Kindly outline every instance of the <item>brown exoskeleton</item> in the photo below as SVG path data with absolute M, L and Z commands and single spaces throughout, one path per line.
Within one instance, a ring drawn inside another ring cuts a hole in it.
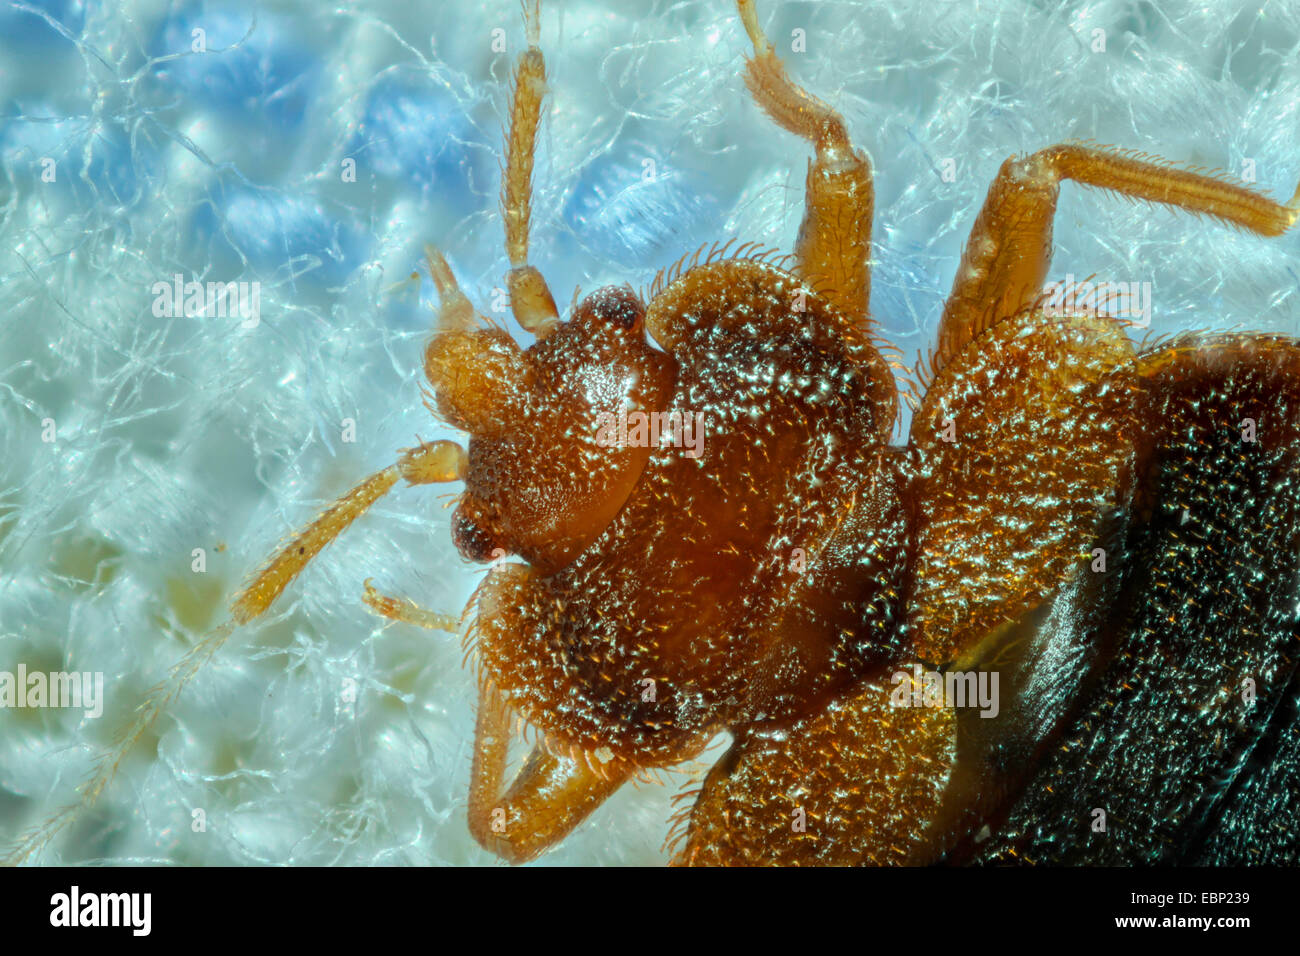
M 949 708 L 891 708 L 891 676 L 903 661 L 959 670 L 997 656 L 1010 628 L 1056 593 L 1089 555 L 1100 525 L 1123 506 L 1142 454 L 1132 401 L 1165 358 L 1137 355 L 1120 325 L 1104 315 L 1052 315 L 1038 300 L 1048 265 L 1055 200 L 1062 178 L 1211 215 L 1267 236 L 1292 226 L 1300 200 L 1281 205 L 1236 185 L 1095 148 L 1065 144 L 1004 164 L 966 248 L 929 365 L 917 378 L 917 406 L 907 447 L 891 446 L 899 392 L 868 313 L 872 181 L 866 154 L 851 145 L 841 117 L 793 83 L 761 31 L 751 0 L 738 2 L 754 50 L 746 80 L 756 101 L 777 123 L 813 144 L 803 227 L 790 265 L 721 251 L 664 276 L 644 302 L 624 287 L 593 292 L 562 322 L 544 278 L 528 261 L 530 179 L 545 80 L 536 5 L 528 11 L 529 48 L 519 60 L 503 190 L 512 312 L 537 341 L 521 350 L 505 332 L 481 323 L 438 252 L 429 257 L 442 308 L 424 359 L 435 413 L 471 436 L 466 450 L 447 441 L 420 446 L 352 491 L 289 544 L 234 601 L 236 623 L 260 616 L 315 554 L 401 479 L 413 484 L 465 481 L 453 528 L 461 553 L 480 562 L 505 552 L 523 561 L 496 567 L 473 598 L 469 634 L 479 660 L 480 704 L 469 804 L 470 829 L 481 844 L 511 860 L 526 860 L 558 841 L 628 778 L 690 759 L 721 728 L 737 742 L 710 774 L 690 815 L 682 862 L 923 862 L 944 851 L 956 822 L 986 796 L 961 759 L 959 717 Z M 514 782 L 502 779 L 516 716 L 542 736 Z M 453 620 L 368 591 L 376 611 L 423 626 L 455 628 Z
M 759 26 L 752 0 L 738 1 L 755 52 L 745 79 L 756 101 L 778 124 L 813 143 L 803 224 L 790 268 L 761 257 L 713 252 L 656 281 L 648 301 L 615 286 L 590 294 L 563 323 L 543 277 L 528 261 L 529 185 L 545 77 L 536 4 L 527 13 L 529 48 L 519 59 L 503 189 L 512 312 L 537 341 L 521 350 L 503 330 L 481 324 L 439 253 L 429 259 L 443 305 L 424 359 L 435 413 L 471 435 L 467 451 L 445 441 L 419 447 L 351 492 L 283 551 L 234 603 L 237 622 L 262 613 L 313 554 L 396 482 L 466 482 L 452 525 L 458 549 L 472 561 L 510 553 L 524 562 L 497 566 L 473 597 L 468 637 L 478 655 L 480 703 L 469 804 L 470 830 L 481 844 L 515 862 L 553 845 L 631 776 L 691 759 L 720 728 L 737 742 L 710 774 L 691 813 L 681 861 L 898 862 L 932 860 L 944 847 L 951 824 L 984 798 L 958 758 L 958 720 L 951 708 L 891 708 L 888 676 L 905 660 L 945 669 L 987 659 L 1011 624 L 1044 603 L 1088 556 L 1102 519 L 1123 506 L 1141 444 L 1131 405 L 1154 361 L 1141 364 L 1119 323 L 1105 315 L 1053 315 L 1038 297 L 1046 275 L 1057 190 L 1063 179 L 1208 214 L 1267 236 L 1294 224 L 1300 196 L 1284 206 L 1229 183 L 1089 146 L 1063 145 L 1005 163 L 973 228 L 928 366 L 918 376 L 918 404 L 907 448 L 889 445 L 898 410 L 895 380 L 868 313 L 872 176 L 866 154 L 852 146 L 840 116 L 792 82 Z M 516 717 L 542 736 L 514 782 L 502 778 Z M 452 620 L 368 591 L 367 602 L 383 614 L 425 626 L 453 628 Z M 704 429 L 696 448 L 681 439 L 695 421 Z M 614 443 L 601 427 L 622 422 Z

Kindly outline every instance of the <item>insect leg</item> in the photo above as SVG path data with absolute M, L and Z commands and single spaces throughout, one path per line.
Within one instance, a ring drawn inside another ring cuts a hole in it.
M 627 771 L 611 767 L 600 772 L 579 755 L 552 754 L 543 743 L 536 745 L 509 789 L 503 793 L 505 768 L 512 727 L 511 713 L 498 694 L 486 683 L 481 687 L 469 800 L 469 829 L 481 846 L 512 863 L 526 862 L 566 836 L 629 777 Z
M 797 269 L 849 319 L 864 322 L 868 319 L 870 236 L 874 199 L 870 161 L 865 152 L 853 148 L 840 114 L 793 82 L 760 27 L 752 0 L 738 0 L 739 13 L 757 54 L 747 61 L 746 83 L 756 101 L 779 126 L 810 141 L 816 149 L 815 159 L 809 165 L 806 183 L 805 213 L 796 245 Z
M 1218 218 L 1266 236 L 1278 236 L 1292 226 L 1300 213 L 1300 188 L 1287 205 L 1278 203 L 1256 192 L 1214 176 L 1195 173 L 1158 162 L 1145 161 L 1113 150 L 1067 143 L 1045 149 L 1023 159 L 1011 158 L 1003 164 L 972 230 L 941 323 L 936 358 L 940 364 L 955 355 L 989 327 L 1021 310 L 1040 296 L 1051 257 L 1052 228 L 1060 182 L 1066 179 L 1116 192 L 1132 198 L 1167 204 Z
M 511 265 L 507 283 L 513 314 L 522 327 L 541 338 L 558 324 L 558 312 L 552 295 L 541 273 L 528 263 L 528 247 L 531 189 L 535 142 L 546 85 L 544 57 L 538 45 L 540 33 L 540 1 L 532 0 L 524 6 L 529 47 L 520 55 L 516 68 L 515 88 L 502 189 L 502 212 L 505 225 L 506 246 Z

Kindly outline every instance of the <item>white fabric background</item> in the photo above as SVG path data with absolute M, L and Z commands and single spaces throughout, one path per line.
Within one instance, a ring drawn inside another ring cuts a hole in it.
M 63 805 L 140 696 L 215 622 L 244 575 L 317 509 L 416 440 L 444 437 L 420 403 L 420 355 L 431 324 L 429 280 L 407 281 L 427 241 L 441 245 L 476 306 L 487 311 L 506 268 L 496 200 L 508 76 L 524 35 L 517 3 L 102 3 L 63 0 L 38 7 L 0 1 L 0 669 L 104 671 L 110 706 L 99 722 L 69 711 L 0 712 L 0 837 L 12 837 Z M 488 864 L 494 860 L 469 839 L 464 820 L 473 720 L 473 686 L 454 637 L 381 622 L 361 606 L 362 580 L 435 609 L 458 611 L 482 573 L 451 550 L 442 489 L 399 489 L 317 560 L 261 623 L 236 634 L 136 748 L 105 797 L 37 858 L 44 862 Z M 780 50 L 802 28 L 808 50 L 786 56 L 793 74 L 840 109 L 876 164 L 873 314 L 908 356 L 928 346 L 962 243 L 991 179 L 1005 157 L 1070 138 L 1093 139 L 1238 173 L 1253 159 L 1260 186 L 1286 199 L 1300 176 L 1300 19 L 1293 4 L 1248 2 L 760 2 L 760 16 Z M 747 42 L 728 2 L 574 2 L 545 4 L 542 37 L 553 81 L 536 180 L 533 254 L 561 301 L 609 282 L 647 286 L 656 270 L 703 243 L 736 236 L 790 249 L 800 216 L 807 146 L 774 129 L 749 100 L 740 77 Z M 1156 332 L 1199 327 L 1297 330 L 1297 235 L 1271 240 L 1067 185 L 1062 191 L 1053 274 L 1154 283 Z M 657 863 L 679 776 L 619 794 L 542 863 Z M 178 271 L 190 278 L 262 282 L 262 324 L 248 331 L 230 319 L 154 318 L 150 286 Z M 186 55 L 195 26 L 206 30 L 208 54 Z M 194 547 L 207 549 L 207 574 L 190 572 Z M 40 159 L 56 159 L 57 181 L 42 183 Z M 357 160 L 357 183 L 340 181 L 345 157 Z M 1094 27 L 1106 30 L 1106 53 L 1090 52 Z M 40 441 L 44 418 L 57 422 L 57 443 Z M 343 419 L 356 419 L 356 443 L 341 442 Z M 957 160 L 955 183 L 938 175 L 945 157 Z M 207 832 L 192 832 L 192 809 L 206 811 Z M 509 53 L 491 51 L 495 28 L 504 30 Z

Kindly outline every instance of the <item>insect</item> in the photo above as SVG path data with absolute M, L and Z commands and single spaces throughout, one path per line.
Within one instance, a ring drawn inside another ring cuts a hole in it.
M 814 144 L 808 212 L 792 264 L 720 254 L 668 275 L 646 302 L 619 288 L 594 293 L 563 324 L 541 277 L 527 262 L 527 168 L 539 109 L 540 53 L 522 57 L 503 196 L 512 261 L 512 309 L 538 341 L 522 354 L 498 331 L 479 327 L 439 253 L 430 262 L 442 299 L 438 333 L 426 354 L 434 408 L 470 433 L 471 445 L 424 444 L 364 484 L 282 552 L 235 602 L 236 621 L 255 619 L 326 542 L 395 483 L 467 482 L 453 526 L 461 553 L 480 561 L 508 551 L 527 563 L 498 565 L 474 599 L 472 632 L 484 679 L 469 813 L 475 838 L 508 859 L 524 860 L 564 837 L 601 799 L 645 770 L 693 757 L 718 728 L 729 727 L 737 741 L 709 774 L 681 832 L 680 862 L 915 862 L 1039 857 L 1038 843 L 1066 849 L 1081 811 L 1047 809 L 1037 774 L 1069 776 L 1069 760 L 1040 753 L 1044 741 L 1068 740 L 1091 704 L 1123 705 L 1111 668 L 1129 647 L 1114 620 L 1142 638 L 1142 662 L 1180 653 L 1137 614 L 1153 592 L 1191 593 L 1184 565 L 1253 510 L 1265 519 L 1206 572 L 1235 589 L 1260 576 L 1269 587 L 1213 609 L 1193 637 L 1254 606 L 1262 609 L 1258 643 L 1213 673 L 1219 708 L 1250 678 L 1266 704 L 1210 722 L 1206 747 L 1240 763 L 1258 738 L 1286 752 L 1287 645 L 1291 513 L 1291 344 L 1276 338 L 1224 338 L 1136 354 L 1119 326 L 1105 315 L 1051 315 L 1041 297 L 1058 175 L 1208 212 L 1267 235 L 1285 231 L 1296 211 L 1236 186 L 1088 147 L 1067 147 L 1007 163 L 975 227 L 933 354 L 918 376 L 910 445 L 890 444 L 897 408 L 895 379 L 867 316 L 871 172 L 829 110 L 805 97 L 768 47 L 751 4 L 739 4 L 755 53 L 747 81 L 760 107 Z M 908 704 L 934 673 L 1000 674 L 1000 716 L 986 722 L 977 711 Z M 514 783 L 501 779 L 505 743 L 516 713 L 544 736 Z M 368 590 L 373 609 L 410 623 L 447 627 L 452 621 Z M 1169 567 L 1135 568 L 1195 534 L 1202 538 Z M 636 431 L 665 409 L 658 446 Z M 1194 788 L 1198 826 L 1214 787 Z M 612 413 L 618 441 L 600 440 Z M 1235 502 L 1214 483 L 1246 489 Z M 1192 682 L 1167 676 L 1178 697 Z M 1127 810 L 1108 805 L 1112 829 Z M 1265 430 L 1246 440 L 1246 418 Z M 1171 836 L 1149 827 L 1155 846 Z
M 1124 589 L 1185 591 L 1185 571 L 1156 564 L 1148 581 L 1122 565 L 1146 558 L 1157 517 L 1134 517 L 1142 495 L 1158 510 L 1177 486 L 1180 502 L 1207 483 L 1257 468 L 1254 492 L 1279 510 L 1259 528 L 1259 543 L 1293 554 L 1295 349 L 1282 339 L 1229 338 L 1135 353 L 1121 325 L 1105 313 L 1053 308 L 1043 297 L 1058 187 L 1066 179 L 1207 214 L 1271 237 L 1295 223 L 1300 196 L 1283 206 L 1229 182 L 1085 145 L 1054 146 L 1003 165 L 971 234 L 933 351 L 914 386 L 915 415 L 906 447 L 889 445 L 898 412 L 895 381 L 867 313 L 873 187 L 869 165 L 835 112 L 794 83 L 761 29 L 751 0 L 739 0 L 739 14 L 754 48 L 745 82 L 771 119 L 813 144 L 804 221 L 791 265 L 717 250 L 661 277 L 646 297 L 612 286 L 584 298 L 565 322 L 527 252 L 532 162 L 545 78 L 536 5 L 528 11 L 529 46 L 518 62 L 502 195 L 513 315 L 537 341 L 523 350 L 502 330 L 480 324 L 439 251 L 429 256 L 442 307 L 424 358 L 432 408 L 471 440 L 423 444 L 353 490 L 282 551 L 233 604 L 240 624 L 262 613 L 315 553 L 394 485 L 465 481 L 452 532 L 463 556 L 483 562 L 506 552 L 524 561 L 497 566 L 474 595 L 468 639 L 478 663 L 480 698 L 468 811 L 470 831 L 485 848 L 520 863 L 562 839 L 617 788 L 644 771 L 693 759 L 720 729 L 736 737 L 685 817 L 680 862 L 925 862 L 959 850 L 959 835 L 996 819 L 1019 771 L 1001 764 L 1005 751 L 1041 747 L 1036 730 L 1062 723 L 1081 682 L 1108 679 L 1091 645 L 1114 625 L 1087 620 L 1090 607 L 1123 619 Z M 996 728 L 973 726 L 951 706 L 926 706 L 923 666 L 952 688 L 951 672 L 1005 670 L 1013 693 Z M 1255 628 L 1254 678 L 1277 694 L 1294 669 L 1276 620 Z M 448 619 L 370 590 L 366 601 L 382 615 L 449 630 Z M 1228 417 L 1270 421 L 1276 445 L 1237 435 L 1246 452 L 1222 448 Z M 539 736 L 513 782 L 505 779 L 506 751 L 517 721 Z M 1176 600 L 1146 654 L 1158 655 L 1187 627 Z M 1231 518 L 1213 500 L 1184 504 L 1199 533 Z M 1043 673 L 1069 643 L 1080 662 L 1073 673 Z M 1048 608 L 1072 622 L 1016 631 Z M 1241 599 L 1267 616 L 1277 588 Z M 1247 716 L 1231 712 L 1222 721 L 1248 743 Z M 1209 612 L 1223 627 L 1243 610 L 1231 602 Z M 1108 539 L 1121 567 L 1103 572 Z M 1237 659 L 1227 685 L 1251 679 Z M 1295 571 L 1287 557 L 1267 580 Z M 1200 460 L 1210 444 L 1225 462 Z M 1237 582 L 1229 562 L 1215 579 Z

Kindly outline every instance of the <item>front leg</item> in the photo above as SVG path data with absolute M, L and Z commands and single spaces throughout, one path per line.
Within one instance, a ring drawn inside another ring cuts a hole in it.
M 622 785 L 630 774 L 625 764 L 602 764 L 597 756 L 574 749 L 571 754 L 561 755 L 551 752 L 559 747 L 538 742 L 508 790 L 503 793 L 505 768 L 512 727 L 511 711 L 488 681 L 481 684 L 469 802 L 469 830 L 479 845 L 513 864 L 527 862 L 561 840 Z
M 854 150 L 842 117 L 828 105 L 793 82 L 760 27 L 752 0 L 737 0 L 741 19 L 754 47 L 756 56 L 747 60 L 746 82 L 755 100 L 777 124 L 814 144 L 816 154 L 807 171 L 805 210 L 796 245 L 796 269 L 850 321 L 849 331 L 865 330 L 868 324 L 870 239 L 874 201 L 871 164 L 864 150 Z
M 514 864 L 527 862 L 563 839 L 631 775 L 631 765 L 624 761 L 600 759 L 601 751 L 594 753 L 547 738 L 538 742 L 507 790 L 505 776 L 510 741 L 519 718 L 487 675 L 482 673 L 468 804 L 468 822 L 471 835 L 485 849 Z M 381 594 L 366 581 L 364 602 L 378 615 L 424 628 L 458 632 L 458 621 L 452 616 L 428 611 L 410 601 Z M 517 620 L 500 613 L 490 597 L 482 596 L 476 603 L 480 613 L 492 614 L 493 632 L 510 645 L 524 641 L 511 627 Z M 499 578 L 506 588 L 510 581 L 527 588 L 529 578 L 506 569 Z M 479 621 L 470 629 L 470 639 L 484 636 Z

